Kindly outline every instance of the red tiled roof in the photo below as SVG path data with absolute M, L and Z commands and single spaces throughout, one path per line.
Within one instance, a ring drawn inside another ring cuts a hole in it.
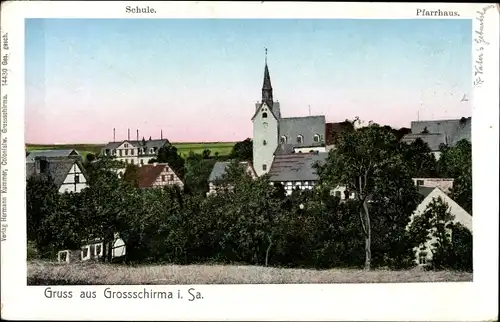
M 139 188 L 148 188 L 153 186 L 153 184 L 157 179 L 161 173 L 168 165 L 166 164 L 145 164 L 139 168 L 138 175 L 139 179 L 139 183 L 138 184 Z

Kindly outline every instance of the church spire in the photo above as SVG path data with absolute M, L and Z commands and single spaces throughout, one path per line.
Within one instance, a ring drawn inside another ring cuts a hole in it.
M 264 78 L 262 90 L 262 103 L 266 103 L 269 107 L 273 107 L 273 91 L 272 89 L 270 75 L 267 63 L 267 48 L 265 48 L 265 63 Z

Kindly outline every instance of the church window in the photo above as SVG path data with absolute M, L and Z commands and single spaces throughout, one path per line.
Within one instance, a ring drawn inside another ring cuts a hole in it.
M 297 142 L 298 144 L 302 144 L 303 142 L 303 136 L 302 135 L 298 135 L 297 138 Z
M 317 134 L 315 134 L 313 138 L 313 141 L 317 143 L 320 141 L 320 136 Z
M 267 170 L 267 165 L 265 164 L 262 165 L 262 170 L 265 171 Z
M 263 145 L 267 145 L 267 141 L 265 140 L 263 140 Z
M 262 115 L 263 118 L 267 118 L 267 114 L 265 111 Z
M 287 141 L 287 137 L 285 136 L 281 136 L 280 142 L 283 144 L 285 144 Z

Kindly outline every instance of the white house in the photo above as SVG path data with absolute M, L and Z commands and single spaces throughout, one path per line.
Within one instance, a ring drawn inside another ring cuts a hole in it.
M 71 192 L 77 193 L 88 187 L 88 178 L 81 162 L 72 158 L 55 158 L 37 157 L 32 161 L 26 161 L 26 179 L 48 179 L 53 181 L 60 193 Z
M 102 150 L 101 153 L 104 156 L 112 156 L 118 161 L 122 161 L 127 164 L 133 164 L 138 165 L 147 164 L 151 159 L 156 158 L 160 149 L 161 148 L 169 144 L 169 141 L 165 139 L 153 139 L 145 140 L 144 138 L 140 141 L 137 137 L 137 140 L 129 140 L 109 142 Z
M 466 228 L 472 233 L 472 216 L 460 206 L 438 187 L 431 188 L 429 187 L 419 187 L 419 193 L 424 196 L 424 198 L 412 215 L 408 227 L 410 226 L 416 216 L 419 216 L 423 214 L 430 203 L 435 199 L 441 198 L 448 206 L 451 214 L 455 217 L 453 222 L 462 224 Z M 420 265 L 425 265 L 432 260 L 432 254 L 431 249 L 432 245 L 435 241 L 435 239 L 431 239 L 425 244 L 415 248 L 416 262 Z
M 92 240 L 85 245 L 81 247 L 80 258 L 81 261 L 87 261 L 93 259 L 98 259 L 108 254 L 108 252 L 104 252 L 104 247 L 103 243 L 101 239 L 97 238 L 97 239 Z M 122 257 L 126 255 L 126 246 L 124 242 L 120 237 L 119 234 L 115 234 L 114 239 L 112 243 L 111 255 L 112 259 Z

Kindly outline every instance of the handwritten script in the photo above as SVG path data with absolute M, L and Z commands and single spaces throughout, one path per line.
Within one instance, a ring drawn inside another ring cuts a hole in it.
M 483 75 L 484 71 L 483 66 L 484 62 L 483 58 L 484 50 L 490 43 L 484 39 L 484 20 L 486 12 L 490 9 L 495 7 L 493 5 L 489 5 L 477 11 L 477 15 L 476 19 L 479 23 L 478 29 L 474 31 L 474 41 L 478 46 L 476 49 L 478 55 L 474 62 L 474 87 L 480 87 L 484 82 Z

